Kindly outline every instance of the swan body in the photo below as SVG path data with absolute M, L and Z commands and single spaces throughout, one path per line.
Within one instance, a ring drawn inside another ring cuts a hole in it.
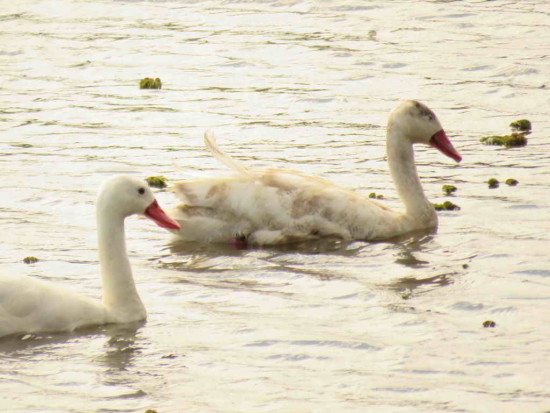
M 270 169 L 257 171 L 248 169 L 218 149 L 210 132 L 205 133 L 206 145 L 217 159 L 233 169 L 236 174 L 230 177 L 181 182 L 173 185 L 173 191 L 183 203 L 169 213 L 180 224 L 181 229 L 175 233 L 184 241 L 223 242 L 232 242 L 256 245 L 271 245 L 311 239 L 327 236 L 335 236 L 347 240 L 378 240 L 390 238 L 416 230 L 438 227 L 437 214 L 425 195 L 418 177 L 414 160 L 413 143 L 423 143 L 434 147 L 460 163 L 461 157 L 448 139 L 435 114 L 425 105 L 416 101 L 405 101 L 394 109 L 388 119 L 386 144 L 390 171 L 398 193 L 405 206 L 405 211 L 395 211 L 376 201 L 369 199 L 354 191 L 340 187 L 327 180 L 288 170 Z
M 98 246 L 104 299 L 100 301 L 79 295 L 55 284 L 29 277 L 13 276 L 0 276 L 0 336 L 18 333 L 26 333 L 70 331 L 80 327 L 110 323 L 122 323 L 142 320 L 146 318 L 146 310 L 136 290 L 126 250 L 124 228 L 125 217 L 136 214 L 142 214 L 153 220 L 161 227 L 174 230 L 179 229 L 179 225 L 166 215 L 156 201 L 146 182 L 133 177 L 119 176 L 111 179 L 103 184 L 96 203 L 98 231 Z

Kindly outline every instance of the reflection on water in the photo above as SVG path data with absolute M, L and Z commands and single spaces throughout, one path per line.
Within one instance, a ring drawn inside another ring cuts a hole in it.
M 137 286 L 149 313 L 146 324 L 104 327 L 64 334 L 10 336 L 0 339 L 0 394 L 2 410 L 13 412 L 167 412 L 332 411 L 433 412 L 544 411 L 548 409 L 550 373 L 548 333 L 550 201 L 548 197 L 549 107 L 548 13 L 546 1 L 440 1 L 402 2 L 341 0 L 329 2 L 294 1 L 84 2 L 69 0 L 26 0 L 0 3 L 0 169 L 5 173 L 0 183 L 0 272 L 50 279 L 97 299 L 100 294 L 93 204 L 99 184 L 111 174 L 165 175 L 170 182 L 228 173 L 205 149 L 201 138 L 206 128 L 215 128 L 224 149 L 252 168 L 289 168 L 324 177 L 362 193 L 379 192 L 388 207 L 401 208 L 386 166 L 384 138 L 387 115 L 400 98 L 417 98 L 433 108 L 464 160 L 455 166 L 429 148 L 417 148 L 416 159 L 425 191 L 432 203 L 445 201 L 441 186 L 450 183 L 459 188 L 451 198 L 462 210 L 440 213 L 438 232 L 412 234 L 390 241 L 372 243 L 327 239 L 272 248 L 237 250 L 231 247 L 175 243 L 162 231 L 133 218 L 127 222 L 128 248 Z M 482 146 L 481 136 L 509 133 L 510 122 L 526 117 L 534 124 L 527 147 L 512 149 Z M 161 77 L 163 90 L 139 90 L 139 78 Z M 487 179 L 517 178 L 519 185 L 488 189 Z M 168 207 L 177 203 L 168 191 L 156 193 L 160 203 Z M 21 261 L 31 254 L 40 260 L 29 266 Z M 494 329 L 482 327 L 487 320 L 496 322 Z
M 104 327 L 105 333 L 111 335 L 105 346 L 105 353 L 96 359 L 97 362 L 107 367 L 106 373 L 127 370 L 132 364 L 132 362 L 136 355 L 139 355 L 140 348 L 136 341 L 136 335 L 139 329 L 145 323 L 132 323 L 121 325 L 116 325 Z
M 109 325 L 89 327 L 82 328 L 72 332 L 41 333 L 29 334 L 15 334 L 3 337 L 0 341 L 0 352 L 4 354 L 22 352 L 26 352 L 35 348 L 54 344 L 67 342 L 69 340 L 77 340 L 81 338 L 103 335 L 110 336 L 109 343 L 116 342 L 117 337 L 128 338 L 135 337 L 136 332 L 145 323 L 141 322 L 120 325 Z
M 442 274 L 425 278 L 409 278 L 407 277 L 399 279 L 391 284 L 391 287 L 397 290 L 406 290 L 410 291 L 423 286 L 439 287 L 443 287 L 447 286 L 452 283 L 453 276 L 459 275 L 458 272 Z

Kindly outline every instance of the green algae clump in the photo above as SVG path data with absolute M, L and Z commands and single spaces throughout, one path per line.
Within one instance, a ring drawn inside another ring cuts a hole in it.
M 496 324 L 494 321 L 490 320 L 485 320 L 487 321 L 484 321 L 482 325 L 483 325 L 484 328 L 493 328 L 497 325 Z
M 453 193 L 457 191 L 457 190 L 456 186 L 452 185 L 443 185 L 442 188 L 444 193 L 448 194 L 446 195 L 450 195 Z
M 499 181 L 495 178 L 491 178 L 487 181 L 489 188 L 495 188 L 499 187 Z
M 505 183 L 510 186 L 515 186 L 520 182 L 513 178 L 509 178 L 507 179 L 506 179 Z
M 162 87 L 162 83 L 160 79 L 161 78 L 152 78 L 146 77 L 148 78 L 141 79 L 139 85 L 141 90 L 142 89 L 161 89 Z
M 402 290 L 400 293 L 402 299 L 407 300 L 411 298 L 412 297 L 412 293 L 411 289 L 405 288 L 407 289 Z
M 530 133 L 532 126 L 530 121 L 526 119 L 521 119 L 510 123 L 510 127 L 511 127 L 515 130 L 521 131 L 523 132 Z
M 164 176 L 150 176 L 145 179 L 148 184 L 151 187 L 160 188 L 164 188 L 168 187 L 167 180 Z
M 374 199 L 382 199 L 385 197 L 381 194 L 376 194 L 375 192 L 371 192 L 369 195 L 369 198 Z
M 440 204 L 434 203 L 436 204 L 433 204 L 436 211 L 447 211 L 460 210 L 460 207 L 452 202 L 447 200 Z
M 519 147 L 527 145 L 527 139 L 524 134 L 520 133 L 512 133 L 511 135 L 507 136 L 507 138 L 504 144 L 504 146 L 508 148 L 511 147 Z
M 23 259 L 23 262 L 26 264 L 33 264 L 39 261 L 40 260 L 36 257 L 32 256 L 28 256 Z
M 498 136 L 498 135 L 483 137 L 479 140 L 484 144 L 489 145 L 505 146 L 506 148 L 517 147 L 521 147 L 527 145 L 527 139 L 523 133 L 514 132 L 509 135 Z

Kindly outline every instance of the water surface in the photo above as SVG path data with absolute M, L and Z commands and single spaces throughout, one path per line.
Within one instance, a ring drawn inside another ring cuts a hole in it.
M 100 297 L 95 240 L 94 198 L 99 184 L 112 174 L 163 175 L 174 181 L 227 173 L 204 149 L 201 136 L 207 127 L 215 128 L 221 146 L 249 166 L 291 168 L 328 178 L 367 195 L 377 191 L 389 207 L 400 208 L 385 162 L 384 136 L 387 114 L 403 97 L 425 101 L 437 114 L 464 160 L 459 166 L 430 148 L 417 148 L 418 168 L 428 197 L 436 203 L 448 199 L 440 188 L 445 183 L 459 187 L 452 199 L 462 210 L 440 213 L 440 230 L 380 243 L 324 241 L 279 248 L 235 250 L 225 246 L 179 245 L 147 220 L 128 220 L 128 247 L 138 287 L 150 315 L 146 323 L 90 329 L 71 334 L 6 337 L 0 341 L 0 406 L 8 412 L 142 412 L 151 407 L 159 412 L 294 412 L 298 411 L 457 412 L 542 412 L 550 410 L 549 284 L 550 180 L 549 12 L 545 1 L 190 1 L 128 1 L 26 0 L 0 3 L 0 220 L 0 272 L 51 280 L 91 296 Z M 508 133 L 510 121 L 528 117 L 535 128 L 526 147 L 508 150 L 479 144 L 481 136 Z M 138 80 L 146 76 L 161 77 L 164 87 L 159 91 L 138 90 Z M 486 180 L 516 178 L 520 185 L 489 190 Z M 177 202 L 169 192 L 158 192 L 158 199 L 168 207 Z M 29 254 L 41 260 L 30 266 L 21 261 Z M 496 322 L 494 329 L 481 326 L 487 319 Z

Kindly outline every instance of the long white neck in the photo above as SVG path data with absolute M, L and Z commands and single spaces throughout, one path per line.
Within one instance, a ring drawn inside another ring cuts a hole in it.
M 411 221 L 412 229 L 417 229 L 433 227 L 437 226 L 437 215 L 432 205 L 426 197 L 420 182 L 417 172 L 414 157 L 414 153 L 412 144 L 401 136 L 399 129 L 389 126 L 387 137 L 387 148 L 388 162 L 393 180 L 399 195 L 405 206 L 405 214 L 407 219 Z
M 146 311 L 137 292 L 126 250 L 124 222 L 124 217 L 115 215 L 108 209 L 99 205 L 97 212 L 98 236 L 98 245 L 100 265 L 103 288 L 103 302 L 112 321 L 127 322 L 145 319 Z

